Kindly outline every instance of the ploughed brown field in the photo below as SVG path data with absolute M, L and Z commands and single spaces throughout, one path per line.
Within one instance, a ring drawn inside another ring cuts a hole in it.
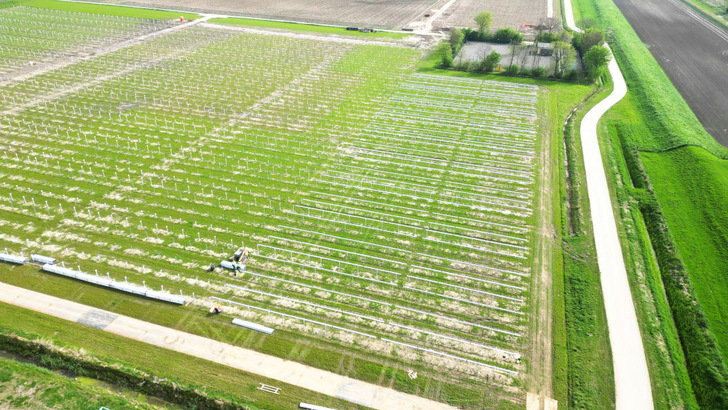
M 728 146 L 728 117 L 726 110 L 728 101 L 728 31 L 695 16 L 695 12 L 678 2 L 670 0 L 615 0 L 615 2 L 641 39 L 649 48 L 653 55 L 709 133 L 722 145 Z
M 442 17 L 441 21 L 435 23 L 436 26 L 449 27 L 477 27 L 473 19 L 475 15 L 484 10 L 491 12 L 493 16 L 492 29 L 508 27 L 516 29 L 522 28 L 524 24 L 538 24 L 547 17 L 547 0 L 514 0 L 510 1 L 458 0 Z M 558 0 L 549 0 L 554 2 L 555 10 L 554 14 L 558 17 Z
M 322 24 L 347 25 L 391 29 L 403 27 L 409 22 L 423 16 L 437 0 L 272 0 L 212 0 L 208 1 L 192 0 L 180 0 L 114 1 L 107 1 L 107 3 L 166 8 L 170 9 L 238 15 L 262 18 L 289 20 Z

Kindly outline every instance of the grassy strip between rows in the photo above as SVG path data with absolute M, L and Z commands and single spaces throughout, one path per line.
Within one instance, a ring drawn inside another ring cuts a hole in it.
M 199 15 L 192 13 L 139 8 L 96 4 L 77 2 L 50 0 L 18 0 L 7 2 L 11 4 L 0 3 L 0 7 L 24 6 L 48 9 L 88 13 L 124 17 L 154 19 L 178 19 L 183 16 L 187 21 L 199 18 Z
M 302 401 L 343 409 L 359 408 L 359 406 L 348 402 L 260 376 L 250 374 L 218 364 L 153 346 L 95 329 L 10 305 L 0 303 L 0 331 L 6 333 L 10 332 L 31 338 L 51 339 L 57 345 L 74 350 L 82 349 L 85 353 L 111 364 L 118 364 L 176 382 L 212 395 L 230 399 L 254 408 L 276 409 L 283 408 L 295 408 Z M 275 395 L 257 390 L 258 383 L 264 383 L 282 388 L 279 395 Z
M 309 24 L 246 18 L 231 18 L 215 18 L 208 20 L 211 23 L 235 26 L 251 27 L 256 28 L 278 29 L 292 31 L 322 34 L 340 35 L 344 36 L 370 38 L 385 38 L 400 39 L 412 35 L 407 33 L 379 31 L 368 33 L 351 30 L 347 30 L 343 27 L 339 27 Z
M 555 213 L 558 238 L 563 239 L 566 250 L 578 246 L 581 252 L 591 252 L 591 260 L 583 261 L 581 257 L 562 252 L 554 252 L 552 279 L 552 307 L 553 397 L 564 406 L 590 408 L 597 402 L 604 408 L 613 407 L 614 397 L 613 374 L 608 335 L 592 238 L 575 240 L 568 238 L 568 218 L 565 213 L 566 187 L 564 180 L 564 143 L 562 131 L 563 122 L 573 108 L 593 90 L 591 86 L 572 84 L 545 79 L 517 78 L 494 74 L 473 73 L 435 68 L 439 62 L 433 52 L 419 63 L 418 71 L 433 74 L 542 85 L 548 90 L 544 98 L 550 118 L 550 134 L 552 138 L 552 151 L 558 154 L 559 173 L 557 185 L 552 187 L 560 191 L 552 195 L 554 209 L 561 209 L 561 214 Z M 586 186 L 582 184 L 580 189 L 585 191 Z M 585 192 L 579 198 L 587 198 Z

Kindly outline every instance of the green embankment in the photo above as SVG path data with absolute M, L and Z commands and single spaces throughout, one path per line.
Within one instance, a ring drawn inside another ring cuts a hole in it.
M 728 345 L 724 318 L 728 301 L 728 283 L 724 280 L 727 264 L 728 218 L 721 213 L 728 201 L 728 162 L 728 152 L 707 134 L 685 102 L 611 0 L 580 0 L 581 17 L 595 19 L 602 28 L 611 28 L 610 43 L 629 87 L 629 94 L 605 119 L 603 147 L 608 154 L 607 162 L 615 175 L 610 184 L 615 197 L 626 259 L 651 374 L 655 403 L 658 408 L 727 408 L 728 372 L 726 368 Z
M 345 401 L 313 392 L 263 377 L 247 373 L 221 365 L 161 348 L 149 345 L 85 326 L 6 304 L 0 303 L 0 333 L 13 333 L 33 339 L 52 340 L 55 345 L 75 350 L 83 349 L 85 353 L 112 364 L 117 364 L 151 374 L 189 387 L 196 388 L 212 396 L 227 398 L 254 408 L 279 409 L 296 407 L 301 400 L 331 407 L 352 409 L 360 407 Z M 278 396 L 256 390 L 260 382 L 283 388 Z
M 561 210 L 562 220 L 561 239 L 563 263 L 563 276 L 567 349 L 567 395 L 565 405 L 569 408 L 592 408 L 609 409 L 614 407 L 614 380 L 610 344 L 596 255 L 584 175 L 584 164 L 581 155 L 581 141 L 574 137 L 574 129 L 578 129 L 580 116 L 587 111 L 609 91 L 608 87 L 588 100 L 575 116 L 571 118 L 564 132 L 561 159 L 562 169 L 561 189 L 562 195 Z
M 42 408 L 65 409 L 97 409 L 103 406 L 109 408 L 137 408 L 141 409 L 154 408 L 141 402 L 111 392 L 103 388 L 86 385 L 81 382 L 61 375 L 37 366 L 6 358 L 0 358 L 0 408 Z
M 725 242 L 728 237 L 728 214 L 725 209 L 728 202 L 728 161 L 719 159 L 699 147 L 685 147 L 663 153 L 643 153 L 641 157 L 648 174 L 661 176 L 651 178 L 652 185 L 670 229 L 681 258 L 691 276 L 691 280 L 697 301 L 706 313 L 708 325 L 716 339 L 724 361 L 728 361 L 728 287 L 725 282 L 728 269 L 728 249 Z
M 385 38 L 400 39 L 412 35 L 407 33 L 378 31 L 372 33 L 368 33 L 350 30 L 341 27 L 327 26 L 310 24 L 283 22 L 257 19 L 243 18 L 215 18 L 208 21 L 212 23 L 257 28 L 278 29 L 291 31 L 348 36 L 356 37 L 375 38 Z
M 16 6 L 24 6 L 58 10 L 62 10 L 125 17 L 155 19 L 178 19 L 183 16 L 186 20 L 198 19 L 199 15 L 192 13 L 147 9 L 118 6 L 95 4 L 50 0 L 21 0 L 9 2 Z
M 635 135 L 635 143 L 642 151 L 663 151 L 685 145 L 693 145 L 702 147 L 718 157 L 728 158 L 728 152 L 706 132 L 690 108 L 624 17 L 612 0 L 582 0 L 592 1 L 598 10 L 600 27 L 611 29 L 610 43 L 624 76 L 631 94 L 636 97 L 636 106 L 650 133 Z

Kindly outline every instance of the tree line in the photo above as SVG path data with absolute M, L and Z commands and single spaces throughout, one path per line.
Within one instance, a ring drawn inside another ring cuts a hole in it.
M 436 50 L 440 56 L 442 68 L 452 68 L 465 71 L 490 73 L 502 64 L 504 74 L 538 77 L 548 77 L 574 81 L 578 80 L 578 73 L 573 67 L 579 55 L 583 63 L 587 81 L 593 82 L 603 74 L 611 56 L 609 50 L 603 46 L 604 36 L 602 32 L 592 27 L 586 29 L 584 33 L 576 33 L 572 38 L 565 32 L 556 30 L 555 20 L 548 19 L 535 27 L 538 32 L 532 44 L 523 44 L 523 34 L 519 33 L 511 28 L 502 28 L 491 34 L 492 14 L 486 11 L 476 14 L 474 19 L 478 27 L 476 31 L 470 28 L 451 29 L 447 42 L 443 42 Z M 458 63 L 454 60 L 467 41 L 473 41 L 511 44 L 510 53 L 503 55 L 494 50 L 487 54 L 487 49 L 478 61 L 464 61 L 461 54 Z M 551 44 L 553 63 L 550 70 L 539 65 L 539 48 L 544 44 Z M 589 26 L 588 21 L 582 21 L 584 25 Z

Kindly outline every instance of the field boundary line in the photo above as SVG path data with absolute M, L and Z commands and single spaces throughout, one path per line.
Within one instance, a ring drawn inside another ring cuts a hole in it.
M 113 314 L 117 317 L 109 323 L 103 331 L 214 362 L 320 393 L 377 409 L 417 410 L 422 409 L 454 409 L 448 405 L 388 388 L 371 384 L 319 369 L 177 330 L 146 322 L 126 316 Z M 81 304 L 6 284 L 0 282 L 0 301 L 59 318 L 75 322 L 91 311 L 112 314 L 112 313 Z
M 586 113 L 581 122 L 580 132 L 588 195 L 590 204 L 597 256 L 613 360 L 615 384 L 616 409 L 649 409 L 654 408 L 649 372 L 633 299 L 629 284 L 606 176 L 598 139 L 598 122 L 605 113 L 628 93 L 626 83 L 614 56 L 607 66 L 614 85 L 613 91 L 603 100 Z M 565 12 L 568 27 L 577 32 L 584 32 L 574 24 L 571 0 L 564 0 Z

